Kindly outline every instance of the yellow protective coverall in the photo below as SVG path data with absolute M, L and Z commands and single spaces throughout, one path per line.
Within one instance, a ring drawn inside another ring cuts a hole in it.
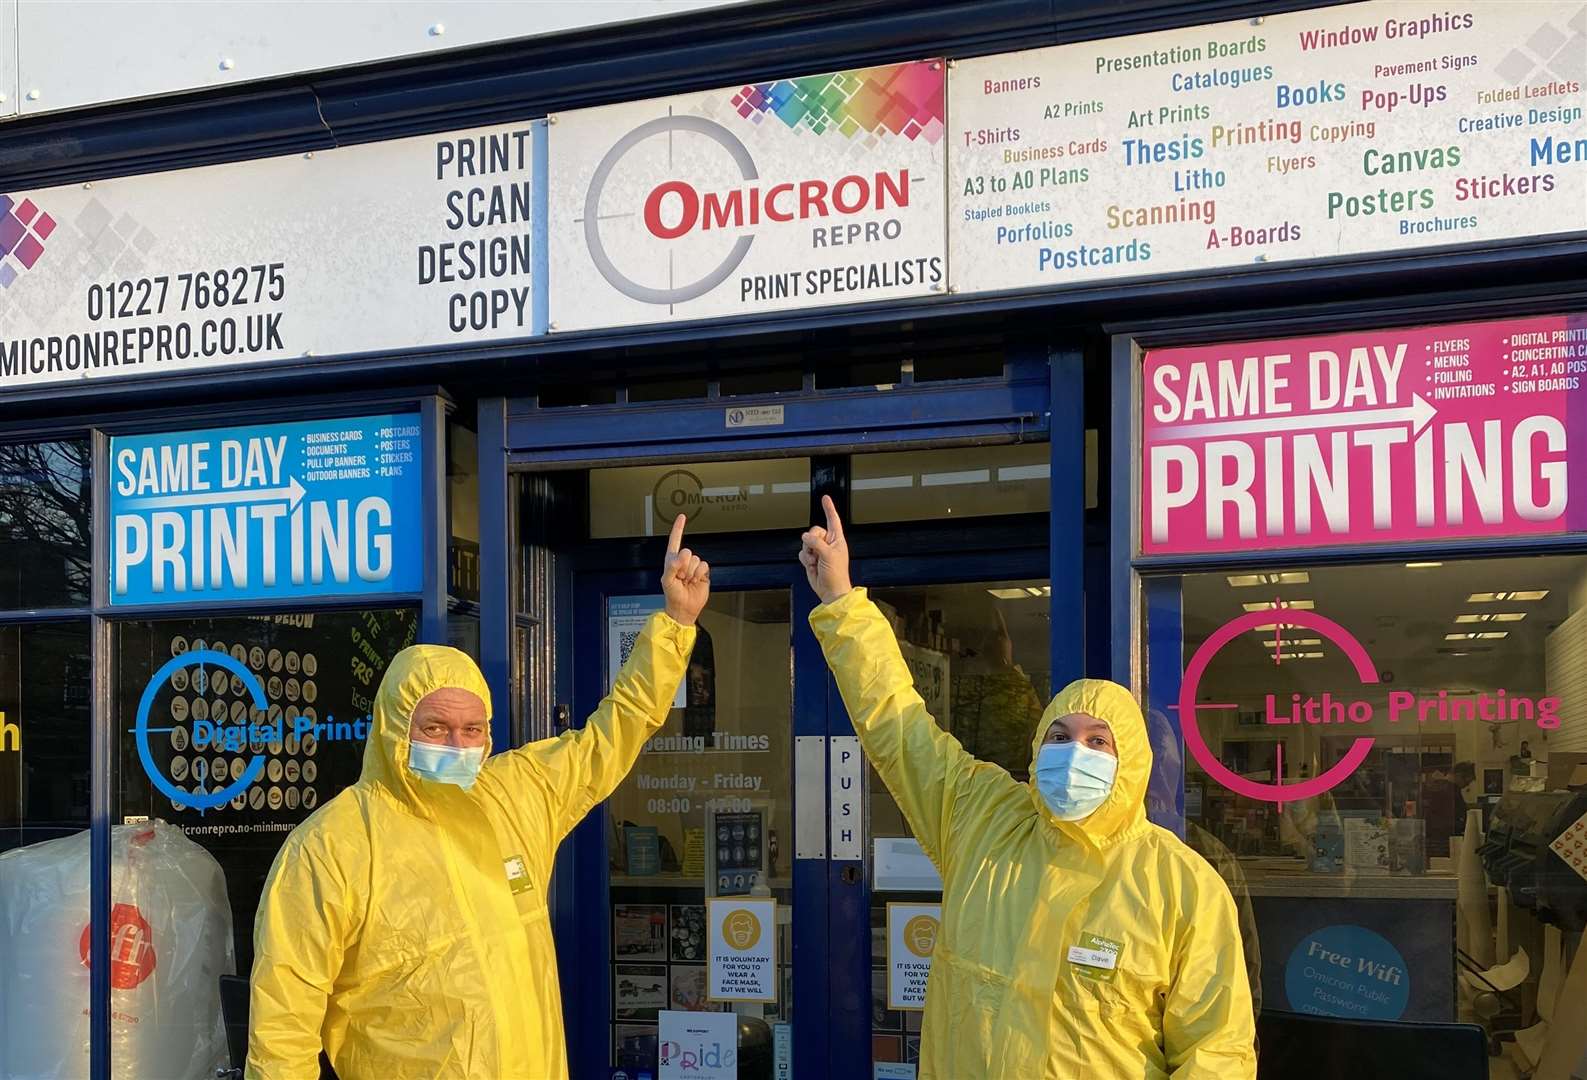
M 1088 680 L 1071 685 L 1046 708 L 1032 742 L 1032 757 L 1053 719 L 1080 711 L 1108 721 L 1120 759 L 1114 787 L 1100 808 L 1078 823 L 1056 819 L 1034 788 L 971 756 L 924 711 L 890 627 L 861 588 L 810 614 L 861 743 L 944 880 L 943 919 L 928 981 L 920 1062 L 921 1080 L 992 1077 L 1013 1080 L 1251 1080 L 1255 1077 L 1254 1020 L 1234 904 L 1218 873 L 1173 834 L 1147 821 L 1143 805 L 1152 758 L 1145 725 L 1134 699 L 1116 684 Z M 1098 950 L 1118 949 L 1113 970 L 1071 961 L 1075 946 L 1094 962 Z
M 342 1080 L 559 1080 L 568 1074 L 555 950 L 548 917 L 547 888 L 558 843 L 629 772 L 645 741 L 666 719 L 697 633 L 658 613 L 650 618 L 610 693 L 584 728 L 489 757 L 471 790 L 419 780 L 408 768 L 410 719 L 418 700 L 440 687 L 465 688 L 490 705 L 489 691 L 472 659 L 450 648 L 418 645 L 399 654 L 380 685 L 360 778 L 294 830 L 275 859 L 257 914 L 247 1077 L 251 1080 L 316 1080 L 322 1044 Z

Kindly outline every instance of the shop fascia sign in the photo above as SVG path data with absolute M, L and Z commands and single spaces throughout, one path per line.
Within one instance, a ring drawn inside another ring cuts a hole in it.
M 1587 530 L 1587 469 L 1571 469 L 1570 450 L 1587 444 L 1587 399 L 1581 391 L 1587 364 L 1587 315 L 1558 315 L 1433 327 L 1361 329 L 1314 337 L 1150 350 L 1141 371 L 1140 550 L 1143 555 L 1201 554 L 1226 551 L 1565 533 Z
M 551 120 L 549 153 L 551 330 L 566 330 L 851 303 L 928 294 L 946 285 L 945 178 L 945 63 L 924 60 L 759 83 L 560 114 Z
M 0 397 L 22 387 L 120 376 L 211 372 L 250 364 L 431 348 L 532 336 L 543 331 L 543 226 L 544 121 L 535 121 L 211 166 L 0 194 Z
M 1198 713 L 1224 707 L 1199 703 L 1201 683 L 1211 662 L 1226 647 L 1256 630 L 1297 628 L 1313 632 L 1339 649 L 1364 687 L 1380 684 L 1377 669 L 1362 643 L 1341 624 L 1314 611 L 1283 607 L 1246 613 L 1221 626 L 1198 647 L 1184 673 L 1178 704 L 1186 749 L 1207 774 L 1230 791 L 1255 800 L 1283 804 L 1316 797 L 1344 782 L 1366 759 L 1376 742 L 1372 736 L 1357 736 L 1342 759 L 1321 774 L 1289 784 L 1254 781 L 1231 770 L 1212 751 L 1200 729 Z M 1389 724 L 1421 727 L 1462 723 L 1535 722 L 1540 729 L 1553 730 L 1560 726 L 1560 698 L 1511 695 L 1501 688 L 1492 693 L 1440 690 L 1428 692 L 1389 690 L 1383 716 Z M 1298 725 L 1332 735 L 1380 719 L 1378 702 L 1344 693 L 1325 692 L 1317 696 L 1265 694 L 1264 723 L 1289 731 Z

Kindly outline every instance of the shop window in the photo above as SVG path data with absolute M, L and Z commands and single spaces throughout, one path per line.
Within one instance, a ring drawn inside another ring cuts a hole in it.
M 0 852 L 65 836 L 89 826 L 90 652 L 87 622 L 0 627 Z
M 835 366 L 822 366 L 815 371 L 816 389 L 836 389 L 854 387 L 892 386 L 900 382 L 902 377 L 902 363 L 896 356 Z
M 1531 1023 L 1522 1009 L 1545 974 L 1545 927 L 1577 933 L 1587 922 L 1587 889 L 1548 853 L 1549 844 L 1587 805 L 1587 574 L 1587 558 L 1571 556 L 1300 567 L 1260 565 L 1144 581 L 1147 677 L 1156 769 L 1148 803 L 1155 820 L 1182 831 L 1235 888 L 1245 928 L 1259 941 L 1261 998 L 1264 1009 L 1409 1022 L 1470 1020 L 1456 989 L 1525 948 L 1521 984 L 1494 996 L 1490 1026 L 1496 1031 Z M 1335 958 L 1326 968 L 1314 962 L 1324 951 Z
M 219 1013 L 217 975 L 251 970 L 254 921 L 263 885 L 277 851 L 293 828 L 359 778 L 374 696 L 390 660 L 417 637 L 418 613 L 408 608 L 126 622 L 115 626 L 114 713 L 119 745 L 118 826 L 114 848 L 117 902 L 169 904 L 185 912 L 185 935 L 160 962 L 168 965 L 165 987 L 183 1007 L 174 1009 L 161 998 L 162 1009 L 139 1020 L 175 1026 L 160 1040 L 145 1031 L 117 1052 L 155 1055 L 116 1066 L 128 1075 L 213 1075 L 213 1070 L 176 1072 L 158 1048 L 177 1038 L 207 1038 Z M 229 662 L 180 662 L 199 653 L 225 654 Z M 257 707 L 244 673 L 264 691 L 265 707 Z M 157 948 L 161 939 L 161 920 L 148 916 Z M 139 716 L 147 694 L 148 713 Z
M 676 400 L 703 399 L 708 395 L 708 385 L 704 379 L 679 379 L 634 383 L 629 388 L 629 401 L 634 404 Z
M 590 472 L 590 533 L 593 538 L 666 535 L 678 513 L 688 514 L 690 534 L 806 527 L 809 512 L 811 464 L 808 458 L 764 459 L 601 469 Z
M 610 384 L 577 383 L 562 385 L 547 385 L 540 388 L 536 397 L 540 408 L 578 407 L 592 405 L 610 405 L 616 403 L 616 387 Z
M 0 1076 L 87 1076 L 89 977 L 80 954 L 89 917 L 90 723 L 90 640 L 87 620 L 66 623 L 0 627 Z
M 91 540 L 91 461 L 89 444 L 84 440 L 0 446 L 0 553 L 0 610 L 68 607 L 88 604 L 90 588 Z
M 999 446 L 984 446 L 862 454 L 852 457 L 852 518 L 856 524 L 1046 512 L 1050 505 L 1050 445 L 1044 442 Z
M 1005 354 L 1000 342 L 982 343 L 980 351 L 973 348 L 921 355 L 913 361 L 915 382 L 924 382 L 948 380 L 1003 378 L 1005 371 Z
M 720 377 L 719 390 L 722 396 L 753 395 L 801 391 L 803 387 L 803 370 L 796 368 L 725 374 Z

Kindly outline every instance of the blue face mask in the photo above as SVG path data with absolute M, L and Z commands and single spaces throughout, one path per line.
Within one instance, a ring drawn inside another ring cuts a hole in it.
M 484 760 L 484 747 L 459 748 L 414 740 L 410 742 L 409 766 L 411 770 L 425 780 L 454 785 L 468 791 L 474 783 Z
M 1114 785 L 1118 760 L 1112 755 L 1071 742 L 1043 744 L 1038 752 L 1034 773 L 1035 786 L 1055 816 L 1061 820 L 1071 821 L 1083 819 L 1092 813 L 1104 802 Z

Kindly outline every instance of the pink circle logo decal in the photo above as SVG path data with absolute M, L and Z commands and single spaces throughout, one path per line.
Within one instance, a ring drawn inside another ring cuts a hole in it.
M 1310 611 L 1286 608 L 1252 612 L 1234 619 L 1212 634 L 1196 651 L 1184 673 L 1179 700 L 1180 717 L 1187 749 L 1208 775 L 1232 792 L 1260 801 L 1283 803 L 1320 796 L 1345 780 L 1361 765 L 1374 745 L 1373 737 L 1358 737 L 1341 760 L 1320 775 L 1291 785 L 1251 781 L 1228 768 L 1214 755 L 1199 731 L 1196 703 L 1200 682 L 1213 657 L 1227 644 L 1247 632 L 1276 622 L 1317 632 L 1338 646 L 1354 667 L 1363 685 L 1379 682 L 1376 669 L 1363 646 L 1349 631 L 1330 619 Z

